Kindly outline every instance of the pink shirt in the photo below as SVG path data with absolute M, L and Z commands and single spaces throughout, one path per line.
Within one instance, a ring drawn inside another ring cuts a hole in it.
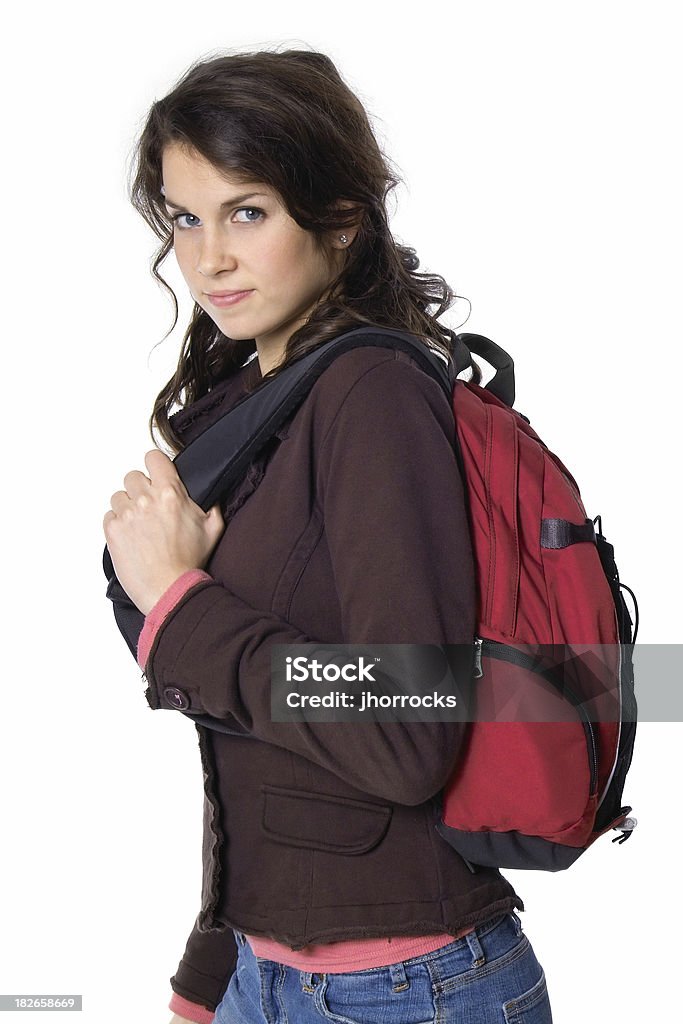
M 340 973 L 384 966 L 431 952 L 473 930 L 474 926 L 469 926 L 454 934 L 444 933 L 421 936 L 404 936 L 349 940 L 320 944 L 309 944 L 300 950 L 294 951 L 286 945 L 269 938 L 246 935 L 249 945 L 256 956 L 313 973 Z M 156 634 L 165 618 L 186 592 L 199 582 L 213 578 L 201 569 L 190 569 L 174 581 L 146 616 L 137 647 L 137 660 L 143 672 Z M 174 1013 L 198 1024 L 212 1024 L 215 1012 L 186 999 L 174 992 L 167 1007 Z

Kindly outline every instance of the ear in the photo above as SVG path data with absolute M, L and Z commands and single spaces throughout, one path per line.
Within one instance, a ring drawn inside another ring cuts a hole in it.
M 334 249 L 342 251 L 347 249 L 354 240 L 358 232 L 362 218 L 362 213 L 360 210 L 357 219 L 349 226 L 328 233 L 328 239 L 330 246 Z M 358 209 L 358 205 L 348 200 L 340 200 L 334 204 L 336 209 Z M 346 240 L 342 241 L 340 236 L 344 236 Z

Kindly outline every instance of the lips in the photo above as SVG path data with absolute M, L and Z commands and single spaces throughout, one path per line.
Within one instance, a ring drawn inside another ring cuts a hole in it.
M 204 293 L 211 297 L 220 298 L 235 295 L 242 294 L 250 290 L 237 289 L 239 290 L 233 290 L 223 291 L 211 293 Z
M 245 290 L 243 291 L 234 291 L 215 293 L 206 293 L 210 303 L 215 306 L 223 308 L 234 304 L 245 299 L 254 292 L 251 290 Z

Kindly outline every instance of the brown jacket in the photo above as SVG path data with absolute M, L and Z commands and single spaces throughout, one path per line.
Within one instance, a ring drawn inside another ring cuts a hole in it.
M 452 932 L 524 904 L 498 870 L 481 868 L 474 874 L 435 830 L 437 796 L 452 770 L 467 724 L 455 722 L 272 722 L 270 710 L 270 645 L 294 643 L 470 644 L 475 624 L 475 582 L 463 490 L 455 456 L 453 415 L 443 391 L 403 352 L 371 346 L 347 352 L 332 362 L 223 507 L 226 529 L 205 568 L 214 579 L 193 586 L 166 618 L 156 636 L 145 667 L 150 708 L 183 708 L 217 717 L 251 736 L 227 735 L 196 724 L 205 779 L 202 905 L 171 987 L 182 996 L 214 1009 L 225 991 L 237 957 L 232 929 L 275 938 L 296 950 L 309 943 L 365 937 Z M 261 377 L 256 359 L 174 418 L 186 444 L 238 400 L 246 380 Z

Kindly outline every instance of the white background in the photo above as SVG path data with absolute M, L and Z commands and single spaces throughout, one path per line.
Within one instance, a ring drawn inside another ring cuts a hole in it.
M 681 218 L 681 39 L 676 27 L 677 5 L 660 2 L 458 2 L 405 6 L 348 2 L 328 8 L 318 3 L 192 4 L 168 1 L 94 7 L 73 3 L 20 5 L 3 51 L 4 426 L 3 479 L 4 659 L 0 767 L 3 832 L 0 881 L 0 992 L 83 993 L 87 1024 L 168 1024 L 170 983 L 199 907 L 201 860 L 201 774 L 195 729 L 184 716 L 147 707 L 139 670 L 116 630 L 101 568 L 103 516 L 129 468 L 144 469 L 143 456 L 153 445 L 146 426 L 155 396 L 174 368 L 190 307 L 171 255 L 165 272 L 182 300 L 179 326 L 155 349 L 172 321 L 172 305 L 148 272 L 156 240 L 126 199 L 127 161 L 147 110 L 197 58 L 228 48 L 310 47 L 326 51 L 366 105 L 381 141 L 405 180 L 392 207 L 394 236 L 417 249 L 423 269 L 441 273 L 474 307 L 464 330 L 488 334 L 515 357 L 518 407 L 577 477 L 589 517 L 601 514 L 622 578 L 639 596 L 642 643 L 680 643 L 679 467 Z M 604 837 L 566 873 L 506 872 L 526 903 L 523 925 L 546 971 L 555 1022 L 672 1019 L 680 1012 L 681 819 L 677 787 L 682 724 L 641 723 L 624 798 L 640 821 L 635 835 L 621 846 Z M 470 309 L 461 299 L 444 320 L 458 328 Z

